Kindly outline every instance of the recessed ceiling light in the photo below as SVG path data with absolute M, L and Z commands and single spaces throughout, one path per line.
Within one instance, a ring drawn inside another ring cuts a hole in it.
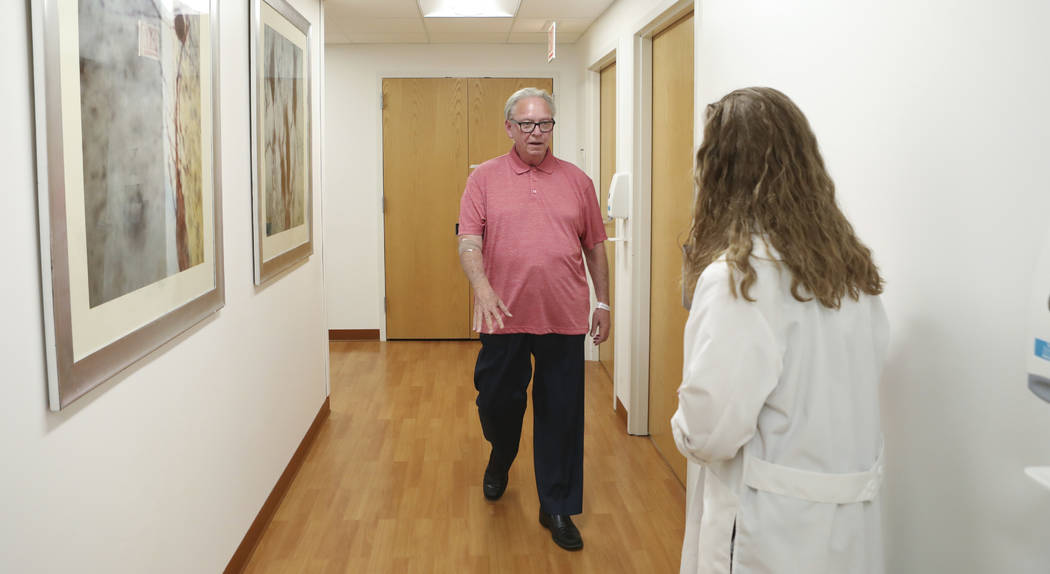
M 418 4 L 424 17 L 439 18 L 486 18 L 513 17 L 517 11 L 520 0 L 418 0 Z

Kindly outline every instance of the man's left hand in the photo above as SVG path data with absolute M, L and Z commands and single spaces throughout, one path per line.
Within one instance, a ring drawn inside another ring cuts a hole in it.
M 607 340 L 609 336 L 612 324 L 610 311 L 596 307 L 592 313 L 590 335 L 595 345 L 599 345 Z

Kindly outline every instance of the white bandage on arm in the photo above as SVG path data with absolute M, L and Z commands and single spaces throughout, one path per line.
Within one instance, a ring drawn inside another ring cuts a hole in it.
M 475 239 L 471 238 L 465 238 L 460 240 L 458 247 L 459 254 L 461 254 L 473 251 L 481 252 L 481 245 L 479 245 Z

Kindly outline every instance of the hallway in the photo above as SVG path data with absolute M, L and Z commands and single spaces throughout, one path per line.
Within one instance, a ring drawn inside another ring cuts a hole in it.
M 557 547 L 537 521 L 538 504 L 532 467 L 531 406 L 526 415 L 521 450 L 511 473 L 508 490 L 497 504 L 483 499 L 480 482 L 489 447 L 482 437 L 473 400 L 472 371 L 479 344 L 472 342 L 367 342 L 331 342 L 331 412 L 245 571 L 261 573 L 294 572 L 502 572 L 677 572 L 684 522 L 685 492 L 647 438 L 629 436 L 611 408 L 611 383 L 598 362 L 587 362 L 586 436 L 584 513 L 575 520 L 586 542 L 583 550 L 572 554 Z

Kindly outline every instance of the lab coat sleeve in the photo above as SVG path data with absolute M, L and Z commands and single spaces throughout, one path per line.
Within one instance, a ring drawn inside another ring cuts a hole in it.
M 758 417 L 766 399 L 776 386 L 782 367 L 782 353 L 773 331 L 758 303 L 731 296 L 728 269 L 724 261 L 716 261 L 705 270 L 697 284 L 684 336 L 683 380 L 678 390 L 678 408 L 670 422 L 678 450 L 694 463 L 705 464 L 730 459 L 755 435 Z M 751 291 L 752 296 L 763 297 L 755 286 Z M 767 291 L 765 297 L 776 297 Z M 761 301 L 769 305 L 774 301 Z

